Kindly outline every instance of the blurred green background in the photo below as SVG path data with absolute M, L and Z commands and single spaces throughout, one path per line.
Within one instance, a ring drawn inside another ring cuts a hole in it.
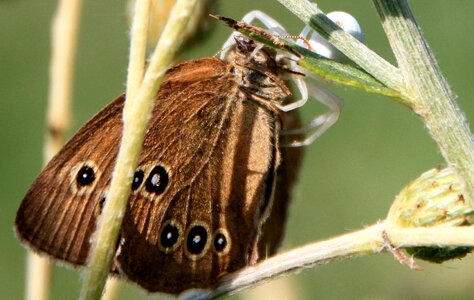
M 287 249 L 361 228 L 385 217 L 393 198 L 404 185 L 428 169 L 444 163 L 439 151 L 416 115 L 388 98 L 367 94 L 344 87 L 330 86 L 346 102 L 338 123 L 307 149 L 303 168 L 294 195 L 284 248 Z M 15 213 L 25 192 L 41 169 L 50 49 L 50 25 L 57 1 L 0 0 L 0 139 L 2 143 L 0 150 L 0 293 L 2 299 L 21 299 L 23 295 L 26 252 L 14 236 L 12 228 Z M 441 265 L 421 264 L 426 270 L 419 272 L 410 270 L 396 261 L 388 253 L 339 262 L 304 271 L 292 277 L 300 299 L 474 299 L 474 256 Z M 71 134 L 98 110 L 124 90 L 128 50 L 128 27 L 125 1 L 104 0 L 100 1 L 85 1 L 82 16 L 76 68 L 72 127 Z M 474 120 L 473 85 L 472 80 L 474 40 L 472 36 L 474 1 L 416 0 L 410 4 L 437 58 L 442 70 L 449 81 L 468 120 Z M 317 2 L 325 12 L 340 10 L 347 11 L 356 17 L 364 29 L 368 46 L 390 61 L 394 60 L 371 1 L 327 0 Z M 219 13 L 237 19 L 250 10 L 259 9 L 270 14 L 284 25 L 290 34 L 298 34 L 303 25 L 276 1 L 262 0 L 258 1 L 219 1 Z M 58 267 L 54 272 L 52 299 L 76 298 L 80 288 L 80 274 L 74 270 Z M 218 23 L 210 37 L 184 54 L 183 60 L 215 55 L 231 30 Z M 151 297 L 135 286 L 127 286 L 119 299 L 145 299 Z M 308 119 L 318 105 L 311 103 L 303 109 L 303 115 Z

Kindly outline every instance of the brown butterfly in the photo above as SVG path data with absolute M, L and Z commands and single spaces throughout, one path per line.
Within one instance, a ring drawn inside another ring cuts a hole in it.
M 265 47 L 260 49 L 252 40 L 237 38 L 225 61 L 215 58 L 203 58 L 176 65 L 168 71 L 156 98 L 156 103 L 145 137 L 142 153 L 131 186 L 132 192 L 122 227 L 112 271 L 121 274 L 149 291 L 176 294 L 191 288 L 210 288 L 224 275 L 256 262 L 258 257 L 258 242 L 262 225 L 269 214 L 272 203 L 277 173 L 281 160 L 279 135 L 282 125 L 278 108 L 292 93 L 281 77 L 283 70 L 275 58 L 275 52 Z M 30 187 L 17 213 L 15 224 L 18 237 L 33 250 L 76 266 L 85 265 L 97 219 L 107 198 L 107 194 L 122 132 L 122 111 L 125 97 L 121 96 L 103 109 L 82 127 L 49 163 Z M 272 254 L 281 239 L 282 229 L 267 239 Z M 292 184 L 295 175 L 290 175 L 288 185 Z M 280 198 L 288 200 L 288 195 L 281 194 Z

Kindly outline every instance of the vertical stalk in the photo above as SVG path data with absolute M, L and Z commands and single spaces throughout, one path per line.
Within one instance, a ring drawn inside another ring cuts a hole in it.
M 127 75 L 126 94 L 127 99 L 130 103 L 127 107 L 131 106 L 142 83 L 145 72 L 145 66 L 147 45 L 149 21 L 150 17 L 151 1 L 149 0 L 144 1 L 136 0 L 134 10 L 130 35 L 131 43 L 130 49 L 128 71 Z
M 70 117 L 70 111 L 73 80 L 73 74 L 78 31 L 82 0 L 63 0 L 60 1 L 52 23 L 51 34 L 51 53 L 49 84 L 49 91 L 46 120 L 47 128 L 43 153 L 43 159 L 44 165 L 60 150 L 64 142 L 64 135 L 69 125 Z M 31 300 L 44 300 L 49 299 L 52 268 L 52 263 L 46 258 L 40 256 L 30 251 L 27 258 L 26 294 L 24 299 Z
M 135 98 L 139 88 L 142 83 L 145 70 L 145 66 L 147 45 L 149 21 L 150 17 L 149 16 L 151 5 L 151 0 L 141 1 L 135 0 L 132 16 L 133 15 L 130 33 L 130 45 L 129 62 L 127 76 L 126 93 L 127 101 L 132 102 Z M 119 279 L 110 276 L 107 281 L 103 297 L 104 300 L 114 300 L 120 291 L 121 283 Z M 124 115 L 128 113 L 125 110 Z M 132 106 L 130 103 L 128 107 Z
M 50 288 L 52 272 L 53 264 L 45 257 L 40 256 L 32 252 L 28 252 L 27 257 L 27 266 L 26 287 L 26 291 L 25 300 L 45 300 L 49 299 L 50 292 Z
M 447 163 L 454 169 L 464 182 L 466 198 L 474 208 L 474 139 L 462 112 L 455 101 L 455 97 L 442 74 L 434 57 L 418 25 L 406 0 L 373 0 L 379 14 L 382 24 L 399 65 L 404 81 L 405 94 L 409 94 L 414 101 L 414 111 L 420 115 L 430 134 L 437 143 L 440 150 Z
M 120 279 L 116 277 L 110 276 L 107 280 L 104 293 L 101 300 L 116 300 L 121 290 L 123 284 L 121 280 Z
M 91 300 L 100 298 L 109 272 L 118 236 L 130 193 L 131 184 L 141 150 L 147 124 L 150 117 L 156 94 L 166 71 L 170 64 L 182 40 L 180 35 L 185 29 L 189 18 L 193 11 L 198 0 L 178 0 L 170 13 L 170 17 L 154 52 L 151 57 L 150 63 L 136 97 L 132 103 L 128 98 L 125 104 L 124 125 L 122 138 L 116 164 L 113 172 L 111 184 L 107 199 L 102 214 L 99 218 L 88 266 L 85 275 L 81 292 L 81 299 Z
M 49 95 L 47 113 L 47 129 L 46 142 L 44 150 L 44 158 L 45 164 L 51 159 L 62 146 L 64 142 L 64 134 L 69 125 L 71 100 L 73 81 L 74 62 L 76 54 L 76 48 L 78 31 L 82 0 L 61 0 L 52 25 L 52 38 L 49 89 Z

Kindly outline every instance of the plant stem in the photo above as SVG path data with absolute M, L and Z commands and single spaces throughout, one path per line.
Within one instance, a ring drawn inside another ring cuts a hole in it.
M 46 143 L 44 151 L 44 160 L 45 164 L 61 149 L 64 142 L 64 135 L 69 125 L 70 119 L 70 111 L 74 69 L 74 62 L 76 54 L 76 47 L 82 0 L 63 0 L 59 2 L 58 9 L 52 25 L 52 38 L 49 86 L 49 95 L 47 113 L 47 130 Z
M 393 228 L 384 221 L 355 232 L 342 235 L 331 239 L 310 244 L 278 255 L 267 259 L 255 265 L 224 277 L 216 289 L 206 294 L 190 293 L 186 295 L 185 299 L 213 299 L 238 292 L 279 277 L 300 271 L 307 268 L 329 263 L 335 261 L 371 254 L 380 253 L 387 248 L 383 236 L 383 232 L 387 234 L 393 247 L 434 246 L 474 246 L 474 226 L 456 227 Z
M 110 276 L 107 280 L 104 293 L 101 299 L 102 300 L 116 300 L 121 291 L 122 287 L 125 283 L 121 281 L 122 280 L 116 277 Z
M 149 20 L 150 16 L 149 15 L 151 4 L 151 0 L 145 1 L 136 1 L 134 6 L 133 19 L 130 36 L 131 38 L 130 47 L 129 62 L 127 77 L 126 94 L 128 103 L 127 108 L 131 107 L 138 91 L 142 83 L 145 72 L 145 65 L 148 34 Z M 124 111 L 124 115 L 126 115 L 127 111 Z
M 57 10 L 52 23 L 51 40 L 51 53 L 48 102 L 47 111 L 47 128 L 43 153 L 43 158 L 44 166 L 60 150 L 64 142 L 64 136 L 70 121 L 70 111 L 77 38 L 82 2 L 82 0 L 76 0 L 66 1 L 64 0 L 59 2 Z M 25 299 L 30 300 L 49 300 L 51 276 L 53 266 L 49 259 L 40 256 L 32 252 L 28 252 L 27 263 L 26 294 Z
M 184 31 L 189 17 L 193 12 L 197 0 L 178 0 L 170 13 L 170 17 L 154 52 L 151 57 L 150 63 L 141 86 L 131 107 L 129 99 L 127 99 L 124 110 L 128 112 L 124 117 L 124 128 L 120 147 L 115 168 L 113 174 L 110 188 L 103 212 L 99 219 L 88 267 L 85 276 L 81 292 L 81 299 L 100 299 L 107 276 L 109 272 L 118 236 L 127 204 L 134 172 L 137 165 L 147 124 L 150 117 L 156 94 L 166 71 L 170 64 L 181 41 L 180 33 Z
M 130 45 L 129 62 L 127 75 L 126 94 L 127 101 L 129 101 L 128 107 L 132 106 L 132 103 L 135 98 L 140 86 L 142 83 L 145 70 L 145 66 L 147 45 L 150 7 L 151 7 L 151 1 L 135 1 L 135 4 L 133 8 L 133 17 L 130 35 Z M 102 299 L 107 300 L 114 300 L 119 293 L 122 284 L 118 278 L 113 277 L 109 277 L 107 281 Z M 123 111 L 124 115 L 128 114 L 127 111 Z
M 309 25 L 349 58 L 366 71 L 388 87 L 398 91 L 402 90 L 403 84 L 402 78 L 398 69 L 386 61 L 349 34 L 344 31 L 324 14 L 315 4 L 305 0 L 277 0 L 283 5 L 302 20 L 304 23 Z
M 404 90 L 414 101 L 414 111 L 420 115 L 430 134 L 437 143 L 440 150 L 447 163 L 455 170 L 465 184 L 465 196 L 474 208 L 474 139 L 462 112 L 455 101 L 455 96 L 451 91 L 447 82 L 441 73 L 434 57 L 416 21 L 406 0 L 373 0 L 382 21 L 383 26 L 400 67 L 404 80 L 405 85 Z
M 53 265 L 51 261 L 47 258 L 39 255 L 33 252 L 28 252 L 27 256 L 26 285 L 26 293 L 25 300 L 49 300 L 51 280 Z

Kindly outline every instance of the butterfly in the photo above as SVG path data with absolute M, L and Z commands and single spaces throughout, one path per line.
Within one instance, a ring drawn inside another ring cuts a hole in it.
M 169 69 L 159 91 L 145 137 L 142 152 L 131 185 L 131 193 L 122 226 L 111 272 L 124 277 L 151 292 L 178 294 L 186 290 L 211 288 L 223 276 L 257 261 L 262 227 L 270 212 L 275 192 L 275 184 L 281 164 L 280 137 L 282 117 L 278 106 L 291 96 L 291 91 L 281 76 L 282 69 L 272 50 L 258 46 L 254 41 L 240 37 L 228 52 L 226 59 L 204 58 L 181 63 Z M 17 237 L 34 251 L 45 254 L 74 266 L 86 265 L 97 220 L 107 199 L 107 194 L 122 132 L 122 111 L 125 99 L 123 94 L 99 112 L 76 133 L 47 165 L 28 190 L 18 211 L 15 222 Z M 268 241 L 270 254 L 274 252 L 282 234 L 281 228 L 272 236 L 269 229 L 263 241 Z M 288 187 L 295 178 L 294 174 L 288 177 Z M 276 197 L 287 199 L 288 193 Z

